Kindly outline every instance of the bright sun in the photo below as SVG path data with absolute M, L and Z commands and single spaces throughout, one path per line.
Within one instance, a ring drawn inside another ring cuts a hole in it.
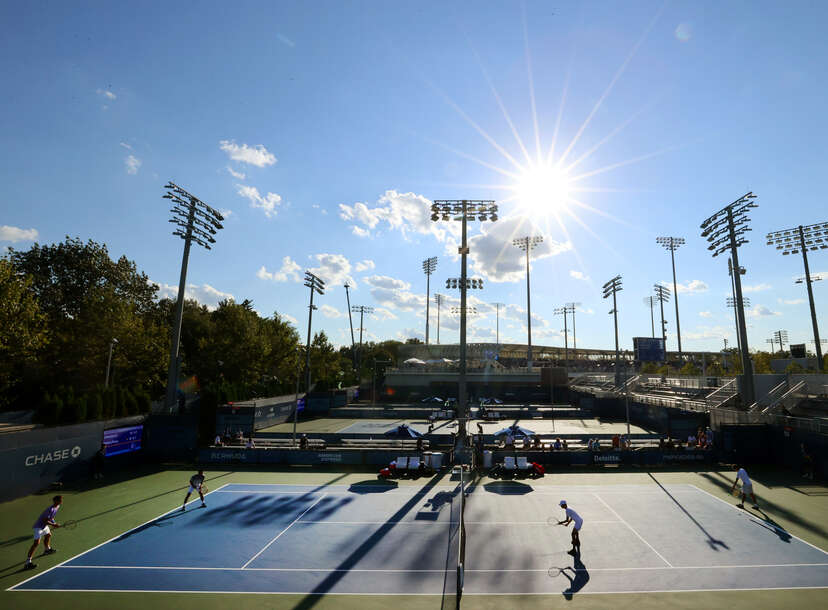
M 537 165 L 533 164 L 524 170 L 520 175 L 515 186 L 515 199 L 518 206 L 532 212 L 539 213 L 551 213 L 565 206 L 570 198 L 570 186 L 567 175 L 556 166 L 543 164 Z

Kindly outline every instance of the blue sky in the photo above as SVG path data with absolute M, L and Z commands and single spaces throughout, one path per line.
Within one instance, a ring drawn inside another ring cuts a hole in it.
M 656 282 L 672 280 L 669 254 L 654 242 L 659 235 L 682 236 L 688 241 L 676 254 L 683 349 L 720 349 L 723 337 L 735 343 L 726 258 L 711 258 L 697 228 L 706 217 L 750 190 L 758 195 L 750 242 L 739 250 L 751 308 L 748 333 L 751 346 L 762 349 L 775 329 L 787 329 L 792 343 L 812 339 L 805 289 L 793 281 L 803 273 L 801 257 L 781 257 L 762 239 L 768 231 L 828 220 L 824 202 L 827 124 L 825 113 L 828 5 L 817 2 L 589 2 L 560 2 L 372 2 L 102 3 L 3 3 L 0 7 L 0 71 L 4 85 L 0 115 L 4 160 L 0 167 L 0 247 L 24 248 L 73 236 L 105 242 L 114 256 L 127 255 L 171 296 L 177 289 L 182 242 L 171 235 L 162 186 L 171 179 L 229 216 L 213 250 L 194 249 L 188 274 L 189 293 L 212 307 L 223 297 L 249 298 L 262 315 L 284 314 L 305 334 L 308 296 L 300 275 L 310 268 L 330 283 L 313 321 L 339 345 L 349 339 L 343 282 L 352 284 L 351 303 L 376 308 L 364 325 L 369 339 L 423 337 L 425 324 L 424 258 L 440 257 L 431 287 L 449 297 L 441 315 L 441 343 L 456 342 L 458 322 L 447 311 L 458 295 L 444 289 L 445 278 L 459 276 L 458 223 L 431 223 L 426 209 L 432 199 L 494 199 L 500 202 L 500 220 L 470 225 L 472 276 L 485 278 L 469 340 L 494 341 L 495 314 L 489 303 L 501 302 L 500 341 L 525 342 L 525 273 L 512 237 L 544 235 L 532 262 L 533 343 L 561 346 L 563 321 L 552 309 L 578 301 L 578 346 L 604 348 L 613 346 L 611 305 L 601 299 L 601 284 L 619 273 L 625 279 L 618 306 L 621 344 L 631 348 L 631 337 L 650 335 L 650 312 L 643 302 Z M 827 278 L 814 286 L 820 322 L 828 309 L 828 260 L 824 251 L 811 257 L 811 269 Z M 525 176 L 542 177 L 545 195 L 529 204 Z M 675 349 L 673 302 L 668 306 L 668 348 Z M 436 339 L 436 316 L 432 305 L 431 341 Z

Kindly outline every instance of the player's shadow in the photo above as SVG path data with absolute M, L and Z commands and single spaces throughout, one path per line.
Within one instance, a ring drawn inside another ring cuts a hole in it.
M 770 517 L 766 513 L 760 509 L 756 509 L 762 516 L 762 522 L 751 519 L 751 522 L 756 524 L 775 533 L 780 539 L 782 541 L 786 543 L 790 543 L 792 539 L 792 535 Z
M 185 514 L 187 514 L 180 510 L 166 515 L 142 525 L 123 534 L 111 542 L 116 543 L 124 541 L 128 539 L 132 536 L 155 527 L 163 527 L 172 524 L 173 520 Z
M 569 587 L 562 592 L 566 600 L 571 601 L 574 595 L 583 589 L 591 577 L 586 567 L 582 562 L 580 558 L 580 552 L 574 556 L 573 567 L 567 567 L 561 572 L 570 582 Z M 569 572 L 572 573 L 571 577 Z
M 712 550 L 717 551 L 721 549 L 730 550 L 730 548 L 724 541 L 713 538 L 701 523 L 696 520 L 690 512 L 686 510 L 682 504 L 665 488 L 661 484 L 651 473 L 647 473 L 650 477 L 662 490 L 699 529 L 703 532 L 707 539 L 706 541 Z
M 532 486 L 518 481 L 500 481 L 484 484 L 483 487 L 487 492 L 503 495 L 524 495 L 530 493 L 534 490 Z
M 375 480 L 365 480 L 350 485 L 348 491 L 353 493 L 362 494 L 383 493 L 400 487 L 396 481 L 389 481 L 383 482 Z

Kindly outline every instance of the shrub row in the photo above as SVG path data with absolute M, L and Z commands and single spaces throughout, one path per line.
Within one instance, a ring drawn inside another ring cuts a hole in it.
M 129 389 L 117 386 L 106 388 L 100 387 L 86 394 L 76 396 L 72 387 L 59 387 L 55 392 L 46 392 L 36 410 L 36 421 L 45 425 L 63 425 L 103 419 L 109 419 L 149 413 L 151 403 L 150 397 L 141 389 Z

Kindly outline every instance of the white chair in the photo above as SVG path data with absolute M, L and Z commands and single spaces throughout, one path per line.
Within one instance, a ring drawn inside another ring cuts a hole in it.
M 517 463 L 516 465 L 518 470 L 523 470 L 521 471 L 529 470 L 530 466 L 527 460 L 526 456 L 518 456 L 517 459 Z
M 397 470 L 401 470 L 399 471 L 406 470 L 408 467 L 408 459 L 407 455 L 402 457 L 398 457 L 396 461 L 396 466 Z
M 416 456 L 411 456 L 408 461 L 408 470 L 413 471 L 419 470 L 420 464 L 420 458 Z
M 506 456 L 504 459 L 504 470 L 509 471 L 514 471 L 516 468 L 515 458 L 512 456 Z

